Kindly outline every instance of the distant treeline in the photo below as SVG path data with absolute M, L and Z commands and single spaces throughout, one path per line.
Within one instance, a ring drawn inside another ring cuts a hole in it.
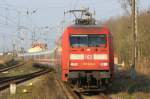
M 133 53 L 132 55 L 133 49 L 133 42 L 132 25 L 132 19 L 130 15 L 128 16 L 124 16 L 110 19 L 106 22 L 105 23 L 110 29 L 113 35 L 114 41 L 114 46 L 115 54 L 118 58 L 120 63 L 121 62 L 124 61 L 126 65 L 126 66 L 130 66 L 132 58 L 133 58 Z M 141 65 L 145 64 L 149 65 L 150 55 L 150 10 L 145 11 L 141 12 L 140 12 L 138 16 L 138 43 L 137 41 L 138 47 L 138 52 L 137 50 L 138 57 L 138 61 L 139 65 Z

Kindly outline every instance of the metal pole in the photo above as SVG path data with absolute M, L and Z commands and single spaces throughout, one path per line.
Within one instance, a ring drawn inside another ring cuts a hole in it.
M 13 41 L 13 58 L 15 58 L 15 43 Z

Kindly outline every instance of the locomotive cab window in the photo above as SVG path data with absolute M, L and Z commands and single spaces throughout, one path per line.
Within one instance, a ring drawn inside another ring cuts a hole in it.
M 71 35 L 70 38 L 70 43 L 71 47 L 98 47 L 105 48 L 106 46 L 106 34 L 89 34 L 87 35 Z
M 71 35 L 70 40 L 71 47 L 84 47 L 88 46 L 88 35 Z

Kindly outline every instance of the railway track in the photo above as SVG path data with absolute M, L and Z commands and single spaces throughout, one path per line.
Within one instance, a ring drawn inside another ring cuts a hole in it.
M 65 96 L 65 99 L 111 99 L 107 94 L 103 93 L 100 93 L 96 95 L 95 96 L 92 92 L 93 95 L 90 94 L 92 93 L 86 93 L 88 94 L 77 92 L 79 91 L 74 90 L 67 84 L 60 81 L 56 79 L 56 81 L 57 85 L 61 88 Z
M 14 68 L 16 68 L 20 66 L 22 66 L 26 63 L 19 63 L 21 64 L 10 65 L 12 66 L 7 65 L 9 66 L 0 67 L 0 72 L 4 72 Z
M 48 69 L 42 69 L 38 71 L 36 71 L 36 72 L 24 75 L 21 75 L 9 77 L 4 77 L 0 78 L 0 90 L 3 90 L 9 87 L 10 84 L 13 83 L 18 84 L 26 81 L 36 77 L 40 76 L 49 72 L 51 71 Z
M 56 78 L 55 77 L 55 82 L 58 87 L 58 88 L 62 89 L 59 91 L 62 91 L 64 95 L 64 97 L 62 98 L 67 99 L 82 99 L 78 97 L 77 94 L 72 91 L 67 85 Z
M 89 96 L 85 95 L 82 95 L 83 99 L 111 99 L 109 96 L 103 93 L 99 93 L 101 94 Z

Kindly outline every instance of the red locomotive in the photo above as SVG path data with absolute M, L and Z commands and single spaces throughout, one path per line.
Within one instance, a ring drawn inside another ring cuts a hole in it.
M 70 10 L 69 12 L 80 12 L 86 17 L 77 18 L 74 25 L 71 25 L 67 27 L 61 37 L 57 42 L 57 46 L 55 50 L 56 68 L 56 72 L 57 70 L 58 77 L 60 77 L 62 81 L 71 83 L 71 84 L 85 89 L 88 88 L 101 88 L 101 86 L 109 84 L 113 79 L 114 73 L 114 57 L 112 40 L 112 36 L 108 28 L 104 27 L 101 27 L 95 24 L 95 20 L 92 18 L 92 14 L 86 10 Z

